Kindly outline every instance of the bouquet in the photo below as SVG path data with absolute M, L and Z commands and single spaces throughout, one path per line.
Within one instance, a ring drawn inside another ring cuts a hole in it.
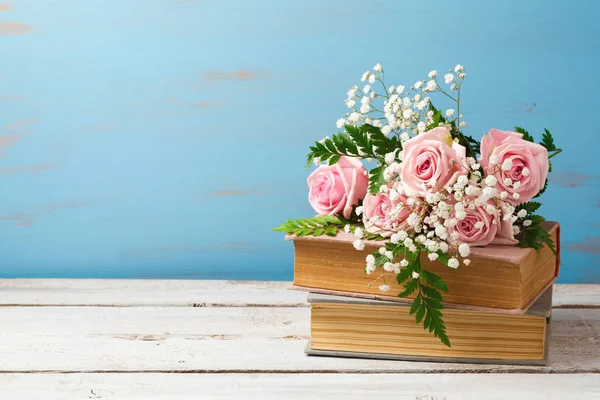
M 366 240 L 380 241 L 381 245 L 376 253 L 365 255 L 365 273 L 374 275 L 381 291 L 390 290 L 380 269 L 393 272 L 404 290 L 399 297 L 416 296 L 409 310 L 416 320 L 449 347 L 443 317 L 443 293 L 448 287 L 438 275 L 421 267 L 420 254 L 425 252 L 430 260 L 436 260 L 453 269 L 468 265 L 471 247 L 493 244 L 534 248 L 537 252 L 546 245 L 556 252 L 549 234 L 539 225 L 545 219 L 536 212 L 541 205 L 536 199 L 546 190 L 551 158 L 561 152 L 549 131 L 544 129 L 539 145 L 525 129 L 517 127 L 512 131 L 492 129 L 478 141 L 465 133 L 466 123 L 461 112 L 461 89 L 466 76 L 464 66 L 458 65 L 440 77 L 437 71 L 430 71 L 427 79 L 418 81 L 410 87 L 385 85 L 382 65 L 378 65 L 363 74 L 361 87 L 355 85 L 348 90 L 345 105 L 349 110 L 336 124 L 342 131 L 315 143 L 308 154 L 307 169 L 314 163 L 318 168 L 308 176 L 309 201 L 318 216 L 289 221 L 273 230 L 300 236 L 336 235 L 341 231 L 355 235 L 353 244 L 357 251 L 364 251 Z M 448 97 L 454 107 L 443 110 L 434 106 L 432 95 Z

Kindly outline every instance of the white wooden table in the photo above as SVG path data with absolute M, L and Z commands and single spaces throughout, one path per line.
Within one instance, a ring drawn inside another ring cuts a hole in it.
M 381 398 L 421 400 L 560 399 L 600 399 L 600 285 L 556 285 L 549 366 L 542 367 L 445 364 L 311 357 L 303 354 L 309 330 L 309 311 L 305 293 L 286 290 L 288 283 L 271 282 L 176 281 L 89 280 L 0 280 L 0 400 L 47 399 L 166 399 L 278 399 L 314 398 L 335 400 Z

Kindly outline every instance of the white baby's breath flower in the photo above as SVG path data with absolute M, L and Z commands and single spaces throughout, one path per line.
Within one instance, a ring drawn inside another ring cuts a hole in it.
M 357 227 L 354 232 L 355 236 L 359 239 L 362 239 L 364 237 L 363 230 L 359 227 Z
M 450 73 L 448 73 L 444 75 L 444 80 L 446 84 L 450 84 L 453 80 L 454 79 L 454 75 Z
M 345 103 L 346 107 L 349 108 L 353 108 L 356 102 L 355 100 L 346 100 Z
M 459 260 L 454 257 L 452 257 L 448 262 L 448 267 L 455 269 L 457 269 L 459 265 Z
M 490 187 L 494 187 L 497 183 L 497 180 L 495 176 L 491 175 L 488 175 L 485 180 L 485 184 Z
M 365 85 L 363 89 L 363 93 L 366 94 L 370 91 L 371 87 L 370 85 Z
M 353 240 L 353 245 L 356 249 L 360 251 L 364 250 L 365 246 L 365 242 L 359 239 L 358 239 L 354 241 Z
M 457 85 L 453 83 L 450 87 L 451 90 L 458 90 L 458 86 Z
M 429 253 L 428 256 L 429 260 L 434 261 L 438 259 L 439 255 L 436 253 Z
M 530 172 L 530 170 L 526 167 L 524 167 L 522 171 L 522 175 L 526 177 L 529 176 Z
M 380 291 L 385 292 L 389 291 L 390 290 L 390 286 L 386 284 L 383 284 L 379 286 Z
M 470 248 L 468 244 L 464 243 L 463 243 L 459 245 L 458 250 L 461 256 L 462 257 L 464 258 L 469 256 L 470 252 Z
M 516 201 L 517 200 L 520 198 L 520 194 L 516 192 L 513 193 L 513 197 Z
M 520 228 L 518 226 L 514 226 L 512 227 L 513 235 L 518 235 L 520 232 Z
M 468 183 L 468 177 L 466 175 L 462 175 L 458 177 L 457 183 L 461 186 L 466 186 Z
M 368 274 L 372 274 L 375 271 L 376 267 L 374 264 L 372 265 L 367 265 L 366 269 L 366 273 Z
M 504 191 L 503 190 L 500 194 L 500 198 L 503 200 L 507 200 L 506 199 L 508 196 L 508 192 Z
M 389 125 L 385 125 L 384 127 L 383 125 L 382 132 L 384 135 L 388 135 L 391 131 L 391 127 Z
M 391 235 L 390 239 L 391 243 L 396 244 L 398 244 L 400 242 L 399 235 L 396 233 L 395 233 Z
M 461 121 L 459 125 L 461 128 L 465 128 L 467 125 L 465 121 Z
M 348 118 L 348 123 L 351 124 L 355 124 L 360 120 L 360 116 L 358 113 L 354 112 L 353 113 L 352 112 Z
M 437 75 L 437 71 L 435 70 L 433 70 L 429 72 L 428 77 L 432 79 L 436 77 Z
M 370 71 L 366 71 L 362 76 L 361 78 L 361 82 L 363 82 L 367 80 L 371 74 L 371 72 Z
M 466 76 L 466 74 L 461 72 L 461 73 L 458 74 L 458 76 L 460 79 L 464 79 Z
M 504 179 L 504 185 L 507 186 L 512 186 L 513 182 L 511 178 L 508 177 Z
M 368 80 L 371 84 L 375 83 L 376 79 L 375 75 L 371 75 Z
M 471 263 L 471 260 L 469 259 L 464 259 L 463 262 L 464 265 L 467 266 Z
M 360 111 L 363 113 L 368 113 L 370 109 L 370 105 L 368 104 L 362 104 L 360 108 Z
M 449 117 L 453 116 L 455 112 L 455 110 L 453 109 L 450 109 L 446 110 L 446 116 Z
M 406 87 L 402 85 L 398 85 L 396 88 L 396 93 L 401 94 L 404 92 L 405 88 Z
M 435 228 L 435 232 L 438 237 L 443 240 L 445 240 L 448 236 L 447 231 L 443 225 L 440 225 Z
M 406 119 L 410 118 L 413 114 L 413 110 L 409 108 L 403 111 L 403 118 Z
M 389 165 L 393 163 L 394 163 L 395 159 L 395 151 L 393 152 L 387 153 L 384 157 L 385 162 Z
M 527 210 L 523 209 L 521 209 L 517 214 L 517 215 L 519 218 L 523 218 L 527 216 Z
M 384 253 L 385 257 L 389 259 L 389 260 L 393 260 L 394 258 L 393 252 L 388 250 Z
M 388 91 L 390 94 L 394 93 L 395 88 L 393 85 L 388 88 Z
M 428 81 L 426 86 L 426 90 L 430 92 L 435 90 L 437 87 L 437 83 L 433 80 L 429 80 L 431 81 Z
M 511 169 L 513 165 L 512 162 L 513 161 L 509 158 L 506 158 L 502 164 L 501 168 L 503 169 L 501 170 L 507 171 Z
M 414 279 L 418 279 L 420 275 L 419 274 L 418 272 L 414 271 L 412 273 L 412 278 Z
M 518 190 L 521 185 L 521 182 L 519 181 L 515 181 L 517 182 L 514 182 L 513 186 L 514 190 Z
M 421 88 L 421 87 L 423 83 L 423 81 L 417 81 L 414 85 L 413 84 L 414 88 L 418 89 Z
M 494 166 L 498 164 L 499 162 L 499 157 L 496 155 L 491 155 L 489 159 L 489 162 L 490 166 Z
M 341 118 L 336 121 L 336 127 L 338 128 L 342 128 L 345 124 L 346 123 L 345 119 Z
M 369 254 L 368 256 L 367 254 L 366 260 L 367 264 L 374 264 L 376 260 L 375 261 L 375 257 L 371 254 Z
M 361 215 L 363 211 L 363 207 L 361 206 L 360 206 L 355 209 L 355 212 L 358 217 L 359 216 Z
M 527 227 L 532 225 L 532 220 L 527 220 L 523 221 L 523 226 Z
M 458 73 L 464 70 L 464 67 L 462 65 L 458 64 L 457 64 L 454 69 L 454 72 Z
M 386 247 L 381 247 L 378 249 L 378 253 L 382 255 L 384 255 L 387 250 Z
M 381 64 L 379 63 L 377 63 L 373 68 L 374 71 L 379 72 L 383 72 L 383 69 Z
M 350 231 L 351 226 L 348 224 L 346 224 L 344 228 L 344 232 L 347 233 L 351 232 Z
M 442 252 L 447 253 L 449 248 L 449 246 L 446 242 L 442 241 L 441 241 L 439 242 L 438 243 L 439 247 Z
M 478 223 L 475 223 L 474 227 L 477 229 L 481 229 L 485 225 L 484 222 L 480 221 L 476 222 Z
M 401 267 L 405 267 L 408 266 L 409 262 L 405 259 L 404 259 L 400 261 L 400 265 Z
M 422 121 L 420 121 L 417 125 L 417 129 L 419 132 L 420 133 L 425 131 L 426 129 L 426 124 Z
M 394 267 L 393 263 L 389 262 L 385 262 L 383 266 L 383 269 L 388 272 L 392 272 L 394 271 Z

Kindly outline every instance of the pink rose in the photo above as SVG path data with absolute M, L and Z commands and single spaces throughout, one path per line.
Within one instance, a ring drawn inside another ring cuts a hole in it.
M 491 129 L 489 135 L 482 137 L 480 164 L 488 174 L 493 174 L 497 179 L 496 189 L 500 192 L 505 191 L 509 194 L 506 200 L 514 205 L 528 201 L 544 188 L 549 166 L 547 150 L 541 145 L 522 139 L 522 134 L 514 132 Z M 499 167 L 507 160 L 511 160 L 512 166 L 506 172 Z M 490 157 L 497 158 L 498 165 L 490 165 Z M 513 184 L 518 182 L 517 188 L 505 182 L 509 177 Z M 518 193 L 518 198 L 514 198 L 513 193 Z
M 407 227 L 406 220 L 413 211 L 412 207 L 407 205 L 407 196 L 401 195 L 393 202 L 386 193 L 378 193 L 374 195 L 367 194 L 363 202 L 363 220 L 365 228 L 368 232 L 379 234 L 385 237 L 391 236 L 391 234 Z
M 466 150 L 464 146 L 454 142 L 448 129 L 442 127 L 438 127 L 412 138 L 405 143 L 403 147 L 402 160 L 400 176 L 408 195 L 418 194 L 425 197 L 428 188 L 437 187 L 447 188 L 455 183 L 459 176 L 467 173 L 466 159 Z
M 321 165 L 308 177 L 309 193 L 309 202 L 316 212 L 320 215 L 335 215 L 341 213 L 347 220 L 351 217 L 353 206 L 357 205 L 361 199 L 365 197 L 368 186 L 368 177 L 366 174 L 366 170 L 360 161 L 349 157 L 342 157 L 337 163 L 331 166 L 327 165 Z
M 499 212 L 498 215 L 491 215 L 485 210 L 485 205 L 477 206 L 473 209 L 465 208 L 466 215 L 464 219 L 458 221 L 456 225 L 448 228 L 449 241 L 454 244 L 466 243 L 472 246 L 485 246 L 489 244 L 508 245 L 514 245 L 519 242 L 514 239 L 511 221 L 504 221 Z M 456 218 L 456 212 L 451 212 L 451 218 Z M 487 204 L 495 205 L 491 199 Z M 458 236 L 453 237 L 453 233 Z

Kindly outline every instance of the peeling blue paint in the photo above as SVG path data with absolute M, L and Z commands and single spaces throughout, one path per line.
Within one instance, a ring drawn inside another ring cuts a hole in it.
M 600 282 L 598 255 L 568 247 L 598 235 L 600 223 L 595 117 L 600 103 L 600 26 L 597 22 L 600 2 L 589 0 L 570 2 L 545 0 L 486 2 L 474 0 L 395 1 L 317 0 L 294 2 L 271 0 L 242 1 L 115 0 L 91 1 L 65 0 L 60 1 L 12 2 L 0 19 L 31 27 L 23 33 L 0 36 L 0 137 L 14 136 L 18 139 L 0 143 L 0 181 L 4 190 L 0 202 L 0 277 L 68 277 L 292 279 L 292 246 L 270 228 L 289 218 L 310 216 L 303 165 L 308 144 L 336 131 L 334 123 L 343 112 L 344 92 L 378 61 L 384 65 L 389 82 L 407 84 L 424 77 L 430 69 L 442 70 L 460 62 L 468 71 L 462 107 L 471 134 L 476 135 L 493 127 L 508 129 L 519 124 L 538 136 L 548 127 L 565 151 L 553 164 L 560 175 L 544 196 L 543 212 L 549 219 L 561 221 L 564 245 L 560 282 Z M 52 208 L 52 204 L 78 204 Z

